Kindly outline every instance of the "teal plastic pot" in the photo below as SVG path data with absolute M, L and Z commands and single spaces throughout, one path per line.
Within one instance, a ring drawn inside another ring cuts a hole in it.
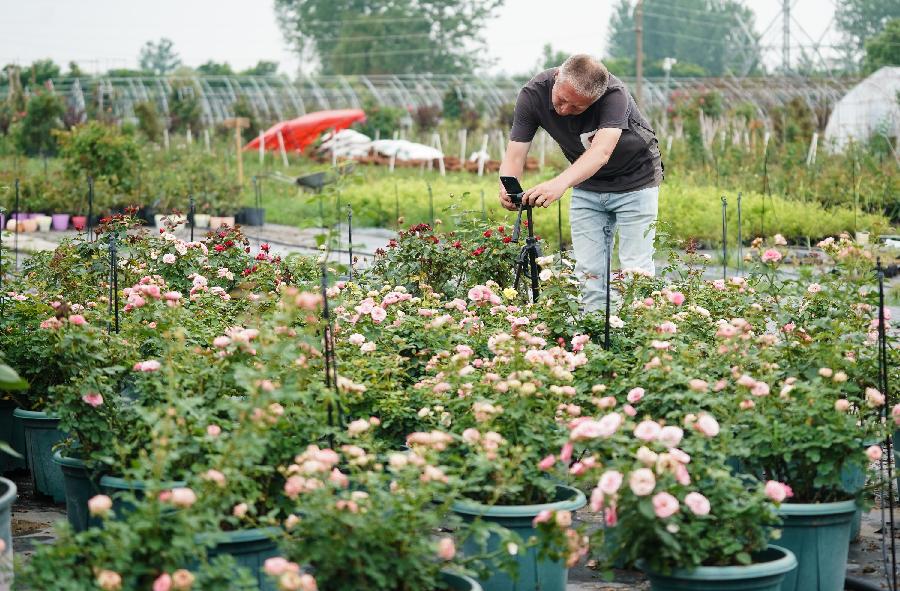
M 53 462 L 53 447 L 66 437 L 58 428 L 59 418 L 51 416 L 46 413 L 37 411 L 28 411 L 17 407 L 13 415 L 23 424 L 26 448 L 26 460 L 29 467 L 36 492 L 51 497 L 55 503 L 61 503 L 65 501 L 65 488 L 62 472 L 59 465 Z
M 478 518 L 498 524 L 518 534 L 524 541 L 534 536 L 541 537 L 541 532 L 532 526 L 532 520 L 543 510 L 557 511 L 564 510 L 575 511 L 587 503 L 584 494 L 576 488 L 557 484 L 555 500 L 544 504 L 515 506 L 491 506 L 472 501 L 458 501 L 453 504 L 452 511 L 467 521 L 472 521 Z M 567 582 L 568 570 L 563 560 L 555 561 L 544 559 L 538 559 L 536 548 L 521 549 L 516 557 L 518 565 L 517 577 L 513 579 L 497 567 L 488 579 L 478 581 L 485 591 L 523 591 L 527 590 L 554 591 L 565 591 Z M 480 545 L 473 540 L 467 540 L 463 547 L 463 553 L 474 556 L 482 551 Z M 492 534 L 487 543 L 487 552 L 499 550 L 501 542 L 498 536 Z
M 100 492 L 109 496 L 114 500 L 112 510 L 117 517 L 121 519 L 135 509 L 131 499 L 131 494 L 138 500 L 144 499 L 148 486 L 146 482 L 103 474 L 99 481 Z M 156 487 L 164 489 L 188 486 L 185 481 L 171 481 L 159 484 L 154 483 Z
M 467 576 L 461 574 L 448 571 L 441 571 L 442 586 L 438 589 L 441 591 L 483 591 L 481 585 L 475 580 Z
M 0 477 L 0 537 L 5 543 L 7 553 L 12 554 L 12 545 L 11 522 L 12 506 L 17 497 L 17 487 L 13 482 L 5 478 Z M 3 574 L 0 572 L 0 583 L 3 579 Z M 7 562 L 5 556 L 2 561 L 5 565 Z
M 257 584 L 249 589 L 255 590 L 270 591 L 277 591 L 277 583 L 273 578 L 266 575 L 263 569 L 265 560 L 279 555 L 277 540 L 283 533 L 281 529 L 276 527 L 267 527 L 225 532 L 198 534 L 196 537 L 197 543 L 208 546 L 207 556 L 210 560 L 221 555 L 229 555 L 233 557 L 238 566 L 246 568 L 255 580 Z
M 19 458 L 0 452 L 0 473 L 8 473 L 13 471 L 26 469 L 26 462 L 25 458 L 26 450 L 24 428 L 20 421 L 15 418 L 14 414 L 16 403 L 10 400 L 0 400 L 0 440 L 4 441 L 20 454 Z
M 677 569 L 666 575 L 652 571 L 644 561 L 638 561 L 638 565 L 650 579 L 652 591 L 778 591 L 787 575 L 797 568 L 797 560 L 791 550 L 775 545 L 769 545 L 765 551 L 753 555 L 753 563 L 745 566 L 701 566 L 691 570 Z M 840 584 L 843 586 L 843 575 Z
M 844 587 L 852 521 L 858 504 L 853 500 L 838 502 L 814 504 L 785 503 L 779 507 L 778 512 L 783 519 L 782 534 L 778 541 L 779 545 L 793 552 L 798 562 L 798 568 L 786 576 L 781 587 L 782 591 L 842 591 Z
M 88 505 L 89 499 L 101 493 L 99 481 L 99 475 L 91 471 L 85 462 L 78 458 L 64 456 L 58 451 L 53 454 L 53 460 L 61 469 L 64 481 L 67 520 L 76 532 L 83 531 L 89 527 L 101 525 L 101 520 L 90 516 Z

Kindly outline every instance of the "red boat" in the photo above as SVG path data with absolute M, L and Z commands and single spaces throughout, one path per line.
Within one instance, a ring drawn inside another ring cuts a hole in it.
M 319 111 L 307 114 L 292 120 L 280 122 L 265 131 L 262 137 L 264 144 L 264 149 L 268 151 L 275 151 L 279 149 L 278 132 L 283 136 L 285 150 L 301 152 L 318 138 L 324 132 L 333 130 L 338 131 L 348 128 L 354 123 L 364 121 L 366 116 L 362 109 L 344 109 L 340 110 Z M 260 137 L 256 137 L 244 146 L 244 150 L 259 150 Z

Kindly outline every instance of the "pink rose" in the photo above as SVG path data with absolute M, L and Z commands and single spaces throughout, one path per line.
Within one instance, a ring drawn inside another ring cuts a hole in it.
M 552 512 L 548 510 L 542 510 L 534 518 L 532 523 L 533 527 L 537 527 L 538 524 L 550 522 L 550 521 L 553 516 Z
M 103 404 L 104 400 L 101 394 L 92 392 L 87 394 L 82 397 L 83 402 L 95 408 Z
M 593 489 L 590 498 L 590 510 L 595 513 L 598 512 L 602 509 L 604 498 L 604 494 L 602 490 L 598 487 Z
M 555 456 L 551 454 L 547 456 L 539 462 L 538 466 L 539 470 L 545 471 L 551 469 L 556 462 Z
M 759 381 L 752 386 L 751 390 L 751 394 L 758 396 L 767 396 L 770 392 L 770 388 L 765 382 Z
M 207 426 L 206 431 L 207 435 L 211 437 L 218 437 L 221 433 L 221 427 L 215 424 L 211 424 Z
M 153 584 L 152 591 L 170 591 L 172 588 L 172 578 L 168 573 L 164 573 L 155 579 Z
M 653 441 L 660 435 L 661 427 L 657 422 L 650 420 L 644 420 L 635 427 L 634 432 L 635 437 L 644 441 Z
M 684 502 L 693 514 L 701 516 L 709 514 L 710 510 L 710 504 L 708 499 L 702 494 L 696 492 L 692 492 L 685 496 Z
M 882 449 L 880 445 L 872 445 L 866 449 L 866 455 L 870 461 L 879 461 L 882 457 Z
M 381 306 L 374 306 L 370 314 L 370 315 L 374 322 L 379 323 L 385 320 L 387 315 L 386 311 Z
M 637 402 L 641 400 L 644 396 L 645 392 L 644 388 L 639 387 L 635 387 L 628 392 L 627 397 L 627 401 L 632 404 Z
M 249 510 L 248 503 L 243 502 L 234 506 L 232 510 L 232 515 L 238 518 L 242 518 L 245 517 Z
M 87 324 L 86 319 L 82 315 L 78 314 L 68 316 L 68 321 L 72 324 L 80 326 Z
M 88 501 L 88 505 L 89 513 L 94 516 L 106 516 L 112 508 L 112 499 L 106 495 L 97 495 L 92 497 Z
M 675 514 L 679 509 L 679 501 L 673 496 L 666 492 L 662 492 L 653 496 L 652 501 L 654 509 L 654 512 L 658 518 L 665 519 Z
M 694 426 L 695 429 L 705 436 L 712 437 L 718 435 L 720 428 L 718 423 L 715 418 L 708 414 L 703 413 L 699 416 Z
M 605 495 L 614 495 L 619 489 L 623 481 L 623 475 L 621 472 L 614 470 L 608 470 L 602 474 L 598 482 L 598 487 Z
M 197 499 L 196 495 L 192 489 L 184 487 L 178 487 L 171 490 L 170 502 L 177 506 L 186 508 L 189 507 L 195 503 Z
M 865 391 L 865 396 L 868 406 L 873 408 L 881 406 L 885 404 L 885 399 L 884 395 L 874 388 L 867 387 Z
M 652 471 L 646 468 L 641 468 L 632 472 L 629 478 L 629 487 L 636 496 L 645 496 L 650 494 L 655 487 L 656 483 L 655 477 Z
M 708 383 L 701 379 L 694 378 L 694 379 L 689 380 L 688 385 L 689 389 L 693 391 L 702 393 L 708 391 Z
M 146 372 L 150 372 L 157 371 L 161 366 L 160 362 L 156 360 L 148 360 L 136 363 L 133 367 L 134 371 Z
M 264 570 L 268 575 L 276 577 L 286 572 L 299 572 L 299 566 L 282 557 L 273 557 L 265 560 L 263 567 Z
M 563 446 L 558 459 L 562 462 L 567 462 L 571 459 L 574 449 L 574 445 L 570 442 L 566 442 Z
M 456 556 L 456 548 L 453 539 L 449 537 L 443 537 L 438 543 L 438 549 L 437 554 L 439 558 L 445 561 L 450 561 Z
M 213 469 L 209 469 L 203 476 L 204 479 L 210 481 L 214 483 L 220 487 L 225 487 L 226 483 L 226 478 L 224 474 L 220 471 Z
M 668 448 L 673 448 L 678 446 L 683 437 L 683 431 L 681 428 L 673 426 L 666 426 L 661 429 L 658 438 L 660 442 Z
M 170 253 L 166 253 L 168 254 L 163 255 L 162 259 L 164 263 L 168 264 L 172 264 L 176 262 L 177 258 L 174 254 Z
M 681 292 L 676 291 L 674 292 L 669 292 L 666 296 L 669 302 L 675 305 L 679 306 L 683 304 L 685 297 Z
M 770 480 L 766 482 L 765 489 L 764 489 L 766 496 L 777 503 L 781 503 L 787 498 L 793 496 L 791 488 L 787 485 L 776 481 Z
M 359 346 L 363 344 L 366 340 L 365 336 L 359 333 L 353 333 L 348 339 L 349 343 L 355 346 Z
M 673 334 L 677 333 L 677 325 L 670 321 L 666 321 L 657 326 L 656 330 L 661 333 L 668 334 Z
M 835 401 L 834 407 L 836 411 L 841 412 L 847 412 L 850 407 L 850 402 L 846 399 L 839 399 Z
M 777 262 L 782 259 L 782 255 L 778 250 L 772 249 L 766 249 L 761 256 L 761 260 L 764 262 Z

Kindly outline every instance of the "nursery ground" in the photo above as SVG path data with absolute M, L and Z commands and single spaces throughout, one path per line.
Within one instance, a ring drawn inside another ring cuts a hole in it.
M 28 558 L 37 544 L 52 542 L 55 537 L 53 524 L 65 518 L 65 507 L 35 494 L 30 478 L 24 472 L 8 475 L 18 486 L 18 497 L 13 507 L 12 521 L 13 543 L 15 555 Z M 851 544 L 847 574 L 873 582 L 883 582 L 883 568 L 881 556 L 881 514 L 877 507 L 863 515 L 860 537 Z M 614 582 L 604 582 L 598 573 L 581 563 L 570 571 L 567 591 L 647 591 L 650 585 L 638 571 L 617 571 Z M 591 516 L 583 511 L 576 515 L 576 520 L 591 520 Z

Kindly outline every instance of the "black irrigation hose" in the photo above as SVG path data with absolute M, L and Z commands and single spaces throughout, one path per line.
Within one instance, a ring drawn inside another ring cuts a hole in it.
M 847 591 L 884 591 L 884 588 L 880 584 L 867 579 L 863 579 L 850 575 L 846 575 L 845 578 L 844 589 Z

